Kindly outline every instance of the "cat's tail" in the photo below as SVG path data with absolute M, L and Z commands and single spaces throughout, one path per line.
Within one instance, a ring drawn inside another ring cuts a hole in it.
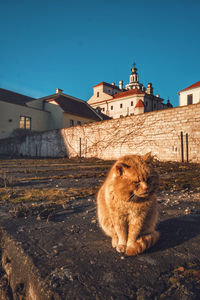
M 147 249 L 155 245 L 158 240 L 160 236 L 160 233 L 157 231 L 153 231 L 153 232 L 142 236 L 135 242 L 133 246 L 128 246 L 126 250 L 126 255 L 130 256 L 132 255 L 136 255 L 142 253 Z

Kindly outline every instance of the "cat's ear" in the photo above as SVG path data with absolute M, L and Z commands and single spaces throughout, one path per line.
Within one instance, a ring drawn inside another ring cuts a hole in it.
M 116 166 L 116 171 L 117 175 L 121 176 L 124 172 L 125 170 L 125 169 L 129 168 L 129 166 L 123 163 L 118 163 Z
M 123 173 L 123 168 L 122 164 L 117 164 L 116 167 L 116 171 L 117 175 L 121 176 Z
M 142 157 L 145 162 L 151 162 L 153 158 L 151 154 L 151 152 L 146 153 L 143 157 Z

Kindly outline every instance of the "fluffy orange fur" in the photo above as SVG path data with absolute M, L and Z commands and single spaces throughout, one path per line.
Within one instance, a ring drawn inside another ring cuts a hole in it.
M 118 159 L 111 169 L 104 183 L 99 190 L 97 197 L 97 213 L 100 226 L 105 233 L 112 238 L 112 246 L 119 252 L 124 252 L 128 255 L 135 255 L 143 252 L 148 248 L 154 245 L 159 238 L 159 232 L 155 230 L 158 214 L 155 193 L 159 183 L 159 179 L 158 175 L 153 168 L 151 164 L 151 157 L 149 153 L 144 156 L 134 155 L 128 155 Z

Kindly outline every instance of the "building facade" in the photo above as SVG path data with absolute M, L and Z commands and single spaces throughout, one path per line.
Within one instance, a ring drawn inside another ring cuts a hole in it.
M 200 81 L 199 81 L 194 84 L 184 89 L 179 92 L 178 91 L 179 99 L 179 106 L 189 105 L 192 104 L 196 104 L 200 102 Z
M 134 115 L 142 113 L 147 112 L 164 109 L 172 107 L 168 99 L 167 105 L 163 103 L 164 100 L 158 95 L 155 96 L 153 93 L 153 88 L 152 83 L 148 83 L 147 88 L 144 87 L 139 81 L 139 77 L 135 63 L 131 70 L 131 74 L 129 79 L 129 83 L 123 88 L 123 80 L 119 81 L 119 86 L 117 86 L 113 83 L 111 84 L 104 82 L 102 82 L 93 87 L 93 96 L 87 102 L 94 108 L 101 111 L 105 114 L 112 118 L 117 118 L 125 116 Z
M 30 131 L 44 131 L 63 128 L 90 123 L 96 121 L 100 121 L 108 118 L 103 114 L 99 114 L 83 100 L 64 94 L 61 89 L 56 89 L 56 93 L 42 98 L 37 99 L 7 90 L 0 88 L 0 139 L 26 133 Z

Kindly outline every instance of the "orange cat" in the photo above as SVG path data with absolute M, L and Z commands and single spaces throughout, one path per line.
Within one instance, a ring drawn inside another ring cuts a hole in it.
M 151 157 L 149 153 L 144 156 L 134 155 L 128 155 L 118 159 L 111 169 L 104 183 L 99 190 L 97 197 L 97 211 L 99 223 L 105 234 L 112 238 L 112 246 L 119 252 L 124 252 L 128 255 L 135 255 L 141 253 L 156 243 L 160 234 L 154 229 L 157 222 L 157 202 L 154 194 L 159 184 L 159 179 L 158 175 L 153 169 L 150 163 Z

